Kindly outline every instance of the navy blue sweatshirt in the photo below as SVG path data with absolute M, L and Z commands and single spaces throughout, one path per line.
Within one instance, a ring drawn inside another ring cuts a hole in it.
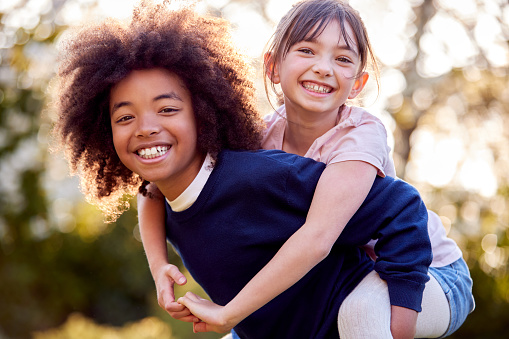
M 225 305 L 266 265 L 290 236 L 304 224 L 317 182 L 325 166 L 313 160 L 275 150 L 254 151 L 223 151 L 219 156 L 214 169 L 195 203 L 185 211 L 175 212 L 166 204 L 166 229 L 168 239 L 182 258 L 184 265 L 215 303 Z M 427 228 L 427 211 L 417 191 L 401 180 L 378 177 L 363 204 L 349 222 L 327 257 L 294 285 L 237 325 L 234 330 L 242 338 L 338 338 L 337 315 L 342 301 L 369 272 L 375 269 L 388 284 L 391 304 L 420 311 L 424 285 L 429 280 L 427 270 L 432 258 L 431 249 Z M 375 247 L 378 258 L 374 263 L 359 246 L 367 243 L 371 239 L 379 239 Z

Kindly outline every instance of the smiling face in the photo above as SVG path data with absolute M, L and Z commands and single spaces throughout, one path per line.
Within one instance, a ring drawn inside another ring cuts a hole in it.
M 114 146 L 119 157 L 125 166 L 145 179 L 155 183 L 163 194 L 171 201 L 183 192 L 195 178 L 201 167 L 205 156 L 197 150 L 197 131 L 190 93 L 179 77 L 170 71 L 163 69 L 133 70 L 129 75 L 113 87 L 110 93 L 110 101 L 109 105 Z
M 284 95 L 287 114 L 290 119 L 293 114 L 332 114 L 337 115 L 338 108 L 345 103 L 347 99 L 354 99 L 364 87 L 368 77 L 367 73 L 358 74 L 361 64 L 357 46 L 351 26 L 345 22 L 346 34 L 353 39 L 347 44 L 343 37 L 339 23 L 333 19 L 318 36 L 311 40 L 304 40 L 296 43 L 289 49 L 288 53 L 276 66 L 272 82 L 280 84 Z

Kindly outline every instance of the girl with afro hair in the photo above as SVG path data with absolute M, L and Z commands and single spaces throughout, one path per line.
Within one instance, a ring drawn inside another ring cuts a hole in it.
M 165 5 L 154 5 L 149 2 L 142 2 L 134 11 L 130 24 L 110 19 L 96 26 L 87 26 L 73 30 L 63 44 L 57 78 L 59 82 L 55 101 L 58 113 L 55 134 L 64 148 L 73 172 L 79 171 L 83 190 L 88 200 L 97 205 L 113 220 L 127 208 L 122 196 L 137 192 L 146 193 L 147 182 L 123 165 L 114 149 L 110 123 L 109 98 L 111 88 L 134 70 L 157 68 L 165 68 L 178 76 L 191 93 L 194 113 L 198 124 L 198 144 L 202 153 L 211 155 L 214 160 L 222 149 L 239 149 L 250 150 L 259 149 L 263 122 L 255 107 L 255 94 L 248 62 L 236 49 L 229 34 L 229 25 L 226 21 L 216 18 L 198 16 L 193 9 L 182 4 L 180 11 L 169 11 Z

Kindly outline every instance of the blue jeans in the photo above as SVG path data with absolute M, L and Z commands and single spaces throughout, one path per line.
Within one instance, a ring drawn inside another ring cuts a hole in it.
M 457 330 L 462 325 L 469 313 L 473 311 L 475 307 L 475 302 L 472 293 L 472 288 L 473 282 L 470 276 L 469 270 L 463 258 L 461 258 L 449 265 L 441 267 L 430 267 L 429 272 L 438 282 L 444 291 L 449 302 L 451 317 L 449 327 L 444 335 L 439 338 L 442 338 L 448 336 Z

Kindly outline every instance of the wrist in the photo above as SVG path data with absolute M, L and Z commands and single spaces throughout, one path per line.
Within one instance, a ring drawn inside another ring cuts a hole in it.
M 233 328 L 244 319 L 248 316 L 245 316 L 241 315 L 241 313 L 229 304 L 228 304 L 222 308 L 220 314 L 221 312 L 221 319 L 224 327 L 232 329 Z
M 155 280 L 157 276 L 159 276 L 163 270 L 165 266 L 169 265 L 169 263 L 170 262 L 161 260 L 161 261 L 154 262 L 150 262 L 149 264 L 149 268 L 154 279 Z

